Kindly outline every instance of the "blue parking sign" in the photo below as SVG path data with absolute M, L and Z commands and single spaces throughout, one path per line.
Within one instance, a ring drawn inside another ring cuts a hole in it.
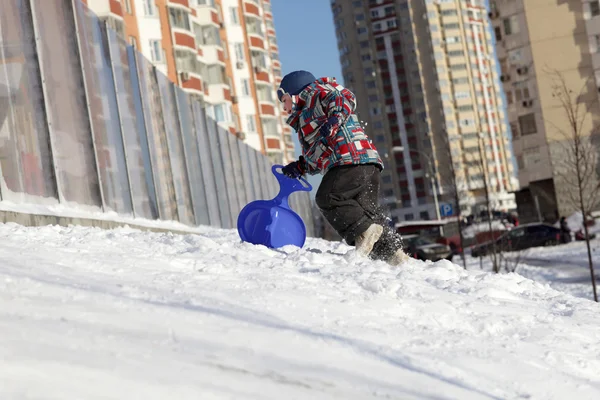
M 451 204 L 447 203 L 444 203 L 440 205 L 440 215 L 443 217 L 448 217 L 453 215 L 453 208 Z

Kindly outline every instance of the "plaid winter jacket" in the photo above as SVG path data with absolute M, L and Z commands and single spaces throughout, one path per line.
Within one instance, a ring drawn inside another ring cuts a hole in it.
M 325 77 L 317 80 L 308 86 L 299 94 L 294 110 L 286 122 L 297 131 L 305 163 L 301 166 L 305 172 L 314 175 L 318 173 L 325 173 L 334 166 L 358 164 L 376 164 L 383 170 L 383 163 L 374 145 L 365 133 L 355 114 L 356 102 L 354 94 L 349 90 L 338 84 L 335 79 Z

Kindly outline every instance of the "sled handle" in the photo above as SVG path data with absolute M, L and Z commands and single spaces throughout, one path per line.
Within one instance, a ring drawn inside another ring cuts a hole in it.
M 297 191 L 305 191 L 309 192 L 312 190 L 312 186 L 305 178 L 301 177 L 297 179 L 290 178 L 277 170 L 283 168 L 283 165 L 272 165 L 272 172 L 278 180 L 280 187 L 280 195 L 288 196 L 290 194 Z

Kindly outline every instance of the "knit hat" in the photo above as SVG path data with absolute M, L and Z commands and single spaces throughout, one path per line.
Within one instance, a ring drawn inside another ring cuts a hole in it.
M 316 80 L 315 76 L 309 72 L 301 70 L 295 71 L 285 75 L 280 84 L 277 94 L 280 101 L 285 94 L 297 95 L 306 87 Z

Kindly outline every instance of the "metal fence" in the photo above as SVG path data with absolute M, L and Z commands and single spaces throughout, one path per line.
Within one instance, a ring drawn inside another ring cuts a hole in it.
M 148 219 L 175 220 L 191 226 L 199 224 L 233 229 L 240 211 L 249 201 L 272 198 L 277 194 L 278 184 L 271 172 L 268 158 L 246 145 L 207 116 L 200 103 L 174 84 L 89 10 L 80 0 L 3 0 L 0 12 L 0 193 L 2 200 L 22 204 L 60 204 Z M 309 234 L 314 233 L 309 195 L 304 192 L 291 196 L 291 206 L 304 218 Z

